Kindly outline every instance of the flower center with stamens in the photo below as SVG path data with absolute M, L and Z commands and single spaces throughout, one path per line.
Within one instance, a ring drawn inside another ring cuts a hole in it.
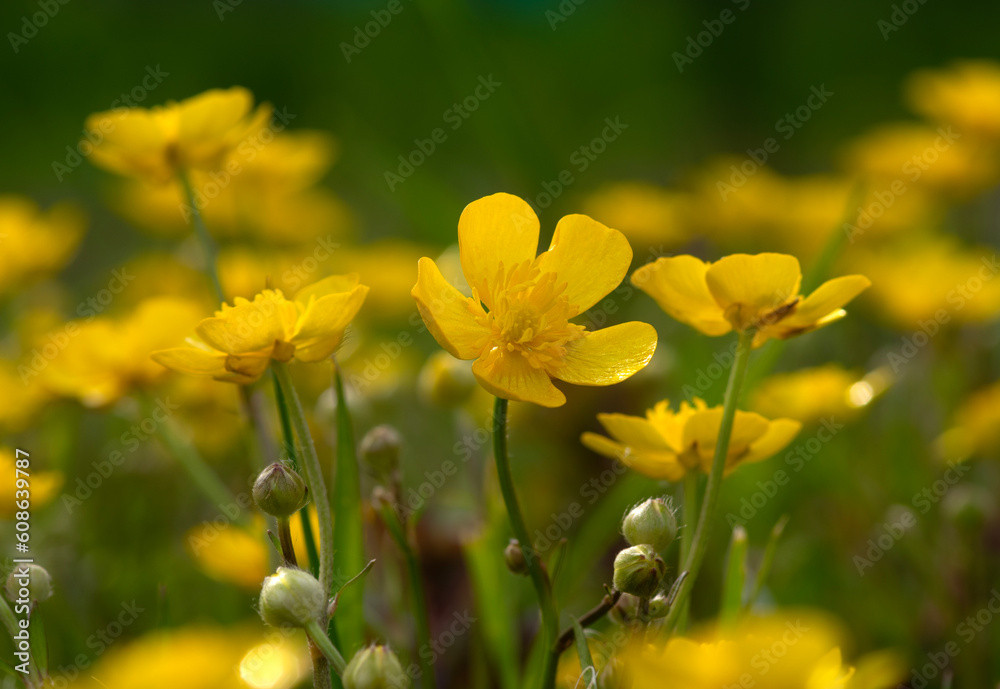
M 491 359 L 506 354 L 521 355 L 533 368 L 550 370 L 561 366 L 566 353 L 567 344 L 584 336 L 585 327 L 569 323 L 569 318 L 577 313 L 565 295 L 566 283 L 558 281 L 558 276 L 552 272 L 542 272 L 538 266 L 538 258 L 515 265 L 508 269 L 501 263 L 493 289 L 493 308 L 478 319 L 490 333 L 484 349 L 484 356 Z

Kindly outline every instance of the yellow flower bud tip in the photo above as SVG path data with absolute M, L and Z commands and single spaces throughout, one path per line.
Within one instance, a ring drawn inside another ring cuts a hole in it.
M 306 504 L 307 488 L 303 480 L 297 472 L 281 463 L 275 462 L 263 470 L 256 480 L 252 492 L 254 500 L 258 507 L 267 514 L 279 518 L 291 516 Z
M 275 574 L 266 578 L 261 589 L 260 602 L 260 614 L 266 623 L 273 626 L 303 628 L 321 619 L 327 608 L 327 597 L 320 582 L 308 572 L 295 568 L 279 567 Z
M 528 573 L 528 569 L 524 554 L 519 542 L 517 539 L 510 539 L 509 543 L 504 550 L 504 560 L 507 567 L 513 574 L 525 575 Z
M 8 599 L 12 601 L 23 600 L 29 600 L 33 602 L 41 602 L 49 599 L 53 594 L 51 578 L 46 569 L 39 565 L 33 564 L 18 564 L 7 578 L 5 588 Z
M 641 598 L 650 598 L 655 594 L 666 571 L 665 563 L 650 545 L 642 544 L 627 548 L 619 552 L 615 559 L 613 581 L 615 588 L 624 593 L 630 593 Z
M 652 546 L 656 552 L 663 554 L 676 538 L 678 526 L 673 507 L 669 498 L 650 498 L 634 507 L 625 515 L 622 525 L 622 532 L 627 542 L 632 546 L 645 544 Z
M 363 438 L 360 445 L 360 454 L 365 463 L 381 475 L 390 475 L 399 468 L 399 457 L 402 439 L 399 433 L 394 427 L 387 425 L 380 425 L 370 430 Z
M 342 679 L 344 689 L 404 689 L 409 686 L 409 679 L 396 655 L 386 646 L 374 645 L 363 649 L 355 654 L 345 669 Z

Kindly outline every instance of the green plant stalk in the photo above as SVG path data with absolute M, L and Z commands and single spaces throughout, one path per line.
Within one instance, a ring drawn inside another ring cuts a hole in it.
M 363 524 L 360 482 L 360 471 L 355 446 L 352 423 L 343 386 L 341 371 L 334 361 L 334 383 L 337 399 L 336 417 L 337 437 L 333 502 L 337 518 L 334 524 L 334 541 L 337 546 L 339 570 L 346 575 L 352 575 L 362 570 L 366 565 L 363 540 Z M 334 621 L 341 647 L 350 653 L 355 652 L 364 642 L 363 580 L 341 592 L 337 615 Z
M 683 484 L 683 517 L 684 521 L 681 533 L 680 553 L 679 561 L 683 567 L 689 556 L 697 515 L 698 479 L 697 473 L 690 472 L 684 475 Z M 682 608 L 678 622 L 678 630 L 683 631 L 686 627 L 689 614 L 690 600 L 686 598 L 682 604 Z
M 434 667 L 426 653 L 420 653 L 422 649 L 431 648 L 429 620 L 426 595 L 417 557 L 407 538 L 404 526 L 393 506 L 387 502 L 383 502 L 378 506 L 378 511 L 391 536 L 403 554 L 410 583 L 416 634 L 417 650 L 421 671 L 421 686 L 430 689 L 437 687 Z
M 748 546 L 746 530 L 741 525 L 736 525 L 733 530 L 724 579 L 721 608 L 719 618 L 721 625 L 725 627 L 733 627 L 738 620 L 743 606 L 743 593 L 746 582 L 746 561 Z
M 179 171 L 178 177 L 183 189 L 190 209 L 192 226 L 205 254 L 206 268 L 220 303 L 226 301 L 217 269 L 217 249 L 214 241 L 210 235 L 195 201 L 193 189 L 190 179 L 186 171 Z
M 0 596 L 0 621 L 8 632 L 14 644 L 16 645 L 15 637 L 21 631 L 19 623 L 7 601 L 3 596 Z M 29 689 L 41 688 L 44 685 L 34 657 L 35 656 L 29 654 L 28 675 L 20 675 L 24 678 L 25 684 Z
M 322 653 L 324 657 L 333 667 L 338 676 L 342 676 L 347 664 L 343 657 L 328 637 L 318 621 L 314 621 L 306 627 L 306 631 L 309 637 Z M 326 677 L 329 687 L 329 672 L 326 672 Z
M 493 447 L 500 488 L 514 535 L 520 543 L 530 577 L 539 599 L 542 621 L 542 635 L 545 651 L 541 684 L 541 689 L 552 689 L 555 683 L 558 655 L 556 645 L 559 634 L 559 620 L 549 580 L 535 551 L 521 512 L 511 474 L 507 446 L 507 420 L 508 400 L 497 397 L 495 401 L 493 423 Z
M 294 436 L 290 421 L 286 400 L 276 376 L 272 370 L 272 377 L 281 426 L 284 438 L 284 446 L 293 468 L 299 472 L 299 464 L 296 456 Z M 312 528 L 307 506 L 298 511 L 299 517 L 304 537 L 310 569 L 314 576 L 318 577 L 319 565 L 319 557 Z
M 723 413 L 710 472 L 702 503 L 698 522 L 684 567 L 687 574 L 664 621 L 664 628 L 669 630 L 673 629 L 688 598 L 707 550 L 708 533 L 721 488 L 723 473 L 740 393 L 750 356 L 754 330 L 749 329 L 739 333 L 739 341 L 735 360 L 731 370 L 724 398 Z
M 297 560 L 292 541 L 290 526 L 290 521 L 288 517 L 277 517 L 278 534 L 282 557 L 284 561 L 285 566 L 292 567 L 298 567 Z

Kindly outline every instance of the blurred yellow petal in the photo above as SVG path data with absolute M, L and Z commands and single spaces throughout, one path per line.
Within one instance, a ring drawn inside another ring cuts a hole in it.
M 560 406 L 566 402 L 564 394 L 554 386 L 545 371 L 532 367 L 527 360 L 518 354 L 496 351 L 474 362 L 472 370 L 479 383 L 489 392 L 498 397 L 511 400 L 529 402 L 548 407 Z
M 250 591 L 258 591 L 263 580 L 269 573 L 268 552 L 265 543 L 261 538 L 252 536 L 241 528 L 230 523 L 221 527 L 208 523 L 190 530 L 186 541 L 189 552 L 204 573 L 220 581 L 236 584 Z
M 709 291 L 724 312 L 727 319 L 739 330 L 754 326 L 797 295 L 801 278 L 798 260 L 792 256 L 781 254 L 765 253 L 756 255 L 734 254 L 723 258 L 709 266 L 705 278 Z
M 359 284 L 347 292 L 333 293 L 317 298 L 313 297 L 298 321 L 296 331 L 291 340 L 296 346 L 295 357 L 305 362 L 320 361 L 330 356 L 339 344 L 344 331 L 360 310 L 369 291 L 369 287 Z
M 573 308 L 569 316 L 574 316 L 587 310 L 619 285 L 626 275 L 632 259 L 632 250 L 625 236 L 584 215 L 567 215 L 558 222 L 549 250 L 537 257 L 540 270 L 556 272 L 558 281 L 567 283 L 565 294 Z
M 227 357 L 224 353 L 193 347 L 179 347 L 153 352 L 151 356 L 153 360 L 172 370 L 190 375 L 215 377 L 226 373 L 225 362 Z
M 659 451 L 635 448 L 594 433 L 586 432 L 581 437 L 582 443 L 591 450 L 609 458 L 618 460 L 627 466 L 642 474 L 654 479 L 676 482 L 683 478 L 686 470 L 679 462 L 676 454 L 668 451 Z
M 786 318 L 781 321 L 781 326 L 791 328 L 806 326 L 819 321 L 842 307 L 871 285 L 871 281 L 867 277 L 860 275 L 849 275 L 832 279 L 825 282 L 799 303 L 794 311 Z
M 765 433 L 749 443 L 747 452 L 739 459 L 744 462 L 754 462 L 766 459 L 776 454 L 789 445 L 801 429 L 802 423 L 790 419 L 780 418 L 771 421 Z
M 708 335 L 717 336 L 729 332 L 733 326 L 724 318 L 722 310 L 709 291 L 705 277 L 710 265 L 692 256 L 662 257 L 638 269 L 632 274 L 632 283 L 652 297 L 664 311 L 677 320 L 691 326 Z
M 307 306 L 311 297 L 319 298 L 324 296 L 352 291 L 360 282 L 360 277 L 357 272 L 344 275 L 332 275 L 305 287 L 295 294 L 294 301 Z
M 445 280 L 434 261 L 426 257 L 419 260 L 418 267 L 418 278 L 412 292 L 422 319 L 438 343 L 455 357 L 462 359 L 474 359 L 482 353 L 489 331 L 475 319 L 484 314 L 482 308 L 471 299 L 467 298 Z
M 278 290 L 266 290 L 250 301 L 237 297 L 234 306 L 223 305 L 223 309 L 214 317 L 203 320 L 194 330 L 211 347 L 229 354 L 240 354 L 269 350 L 276 341 L 288 341 L 297 316 L 294 304 L 286 301 Z
M 673 449 L 656 427 L 646 418 L 621 414 L 598 414 L 597 418 L 612 438 L 626 445 L 636 448 L 663 451 L 672 451 Z
M 655 352 L 658 334 L 650 324 L 634 321 L 586 333 L 585 336 L 566 345 L 566 353 L 559 365 L 550 369 L 550 374 L 554 377 L 569 383 L 580 385 L 611 385 L 625 380 L 646 366 Z

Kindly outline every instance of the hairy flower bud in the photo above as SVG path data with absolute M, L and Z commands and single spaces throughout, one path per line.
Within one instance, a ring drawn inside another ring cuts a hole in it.
M 510 539 L 509 543 L 504 550 L 504 558 L 507 568 L 512 572 L 516 574 L 524 575 L 528 573 L 528 569 L 524 554 L 519 542 L 517 539 Z
M 641 598 L 650 598 L 655 594 L 666 571 L 666 566 L 664 562 L 649 544 L 643 544 L 625 549 L 619 552 L 615 559 L 614 568 L 613 582 L 616 589 L 625 593 L 630 593 Z
M 255 502 L 260 509 L 271 516 L 282 518 L 290 516 L 306 504 L 307 490 L 305 483 L 299 474 L 289 467 L 276 461 L 263 470 L 254 483 L 252 493 Z
M 617 603 L 611 609 L 608 614 L 610 620 L 616 624 L 623 626 L 627 626 L 633 623 L 638 617 L 638 613 L 639 601 L 637 597 L 628 593 L 622 593 Z
M 478 385 L 469 362 L 456 359 L 446 351 L 439 351 L 432 355 L 423 366 L 418 379 L 418 391 L 423 399 L 438 407 L 451 408 L 465 403 L 475 391 Z
M 623 535 L 629 544 L 635 546 L 644 544 L 652 546 L 657 553 L 664 553 L 676 537 L 678 528 L 676 518 L 669 499 L 657 498 L 650 498 L 632 508 L 623 519 L 622 527 Z
M 395 654 L 387 646 L 375 645 L 363 649 L 356 653 L 346 667 L 342 679 L 344 689 L 403 689 L 409 686 L 409 679 Z
M 379 425 L 372 429 L 365 435 L 360 444 L 360 454 L 363 460 L 372 468 L 382 475 L 390 475 L 399 468 L 399 457 L 402 440 L 400 435 L 396 429 L 388 425 Z
M 327 597 L 320 582 L 309 573 L 299 569 L 279 567 L 275 574 L 266 578 L 262 587 L 260 598 L 260 613 L 266 623 L 273 626 L 298 627 L 305 627 L 319 619 L 326 613 Z
M 53 595 L 51 579 L 50 575 L 42 566 L 34 564 L 17 564 L 7 579 L 5 587 L 7 596 L 12 602 L 20 598 L 40 602 L 47 600 Z
M 653 597 L 650 601 L 648 614 L 651 619 L 658 619 L 666 616 L 669 611 L 669 603 L 668 596 L 662 593 Z

